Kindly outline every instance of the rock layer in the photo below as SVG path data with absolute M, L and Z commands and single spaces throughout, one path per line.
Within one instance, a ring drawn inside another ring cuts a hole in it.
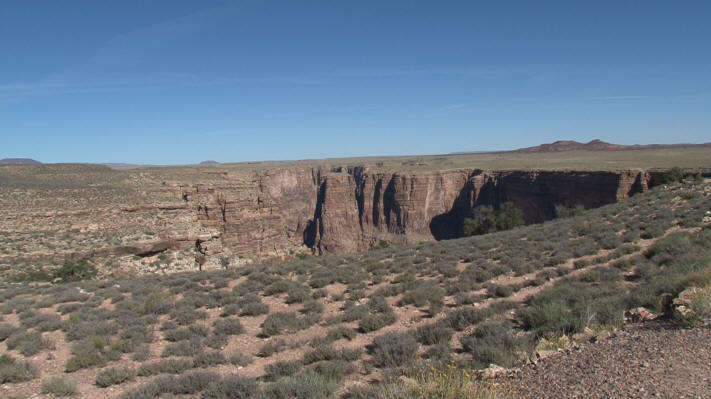
M 498 205 L 509 200 L 522 210 L 527 224 L 553 219 L 556 206 L 592 208 L 608 204 L 642 191 L 661 182 L 660 173 L 633 170 L 614 172 L 566 171 L 506 171 L 498 172 L 464 169 L 407 174 L 372 171 L 367 167 L 339 168 L 327 170 L 322 168 L 286 168 L 255 172 L 251 180 L 236 185 L 226 176 L 225 185 L 182 187 L 182 196 L 197 213 L 197 219 L 203 229 L 218 230 L 208 240 L 195 242 L 199 252 L 207 256 L 222 253 L 250 258 L 284 257 L 306 248 L 318 254 L 351 252 L 369 249 L 382 240 L 398 244 L 454 238 L 460 236 L 462 222 L 477 205 Z

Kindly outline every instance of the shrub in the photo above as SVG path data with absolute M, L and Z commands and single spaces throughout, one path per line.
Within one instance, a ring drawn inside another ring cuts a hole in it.
M 74 262 L 66 262 L 54 272 L 54 278 L 59 280 L 64 283 L 94 278 L 98 270 L 85 259 Z
M 236 351 L 231 355 L 229 360 L 232 365 L 241 366 L 243 367 L 246 366 L 252 362 L 252 358 L 250 355 L 242 353 L 243 352 Z
M 515 207 L 511 201 L 501 204 L 498 210 L 494 210 L 491 206 L 484 205 L 476 207 L 472 213 L 472 217 L 464 219 L 463 226 L 463 232 L 465 236 L 479 235 L 497 231 L 509 230 L 525 224 L 522 211 Z
M 475 367 L 483 368 L 492 363 L 504 367 L 510 367 L 518 358 L 517 352 L 521 350 L 523 346 L 523 341 L 518 339 L 514 334 L 508 321 L 497 321 L 495 322 L 487 322 L 479 325 L 471 336 L 463 337 L 460 340 L 464 349 L 472 355 Z
M 218 374 L 207 372 L 197 371 L 174 377 L 172 377 L 173 383 L 170 387 L 169 391 L 164 393 L 172 393 L 176 395 L 191 395 L 202 391 L 206 389 L 211 385 L 219 383 L 220 379 Z
M 76 382 L 72 380 L 61 378 L 53 378 L 48 381 L 43 383 L 41 387 L 41 393 L 46 394 L 50 394 L 54 396 L 61 397 L 72 396 L 77 394 Z
M 60 329 L 62 325 L 60 317 L 56 314 L 46 314 L 28 311 L 30 312 L 24 312 L 19 315 L 20 322 L 20 326 L 26 329 L 33 328 L 37 331 L 41 332 L 52 331 Z
M 326 377 L 311 371 L 309 371 L 298 376 L 286 377 L 279 380 L 265 387 L 263 394 L 263 399 L 324 399 L 328 398 L 335 392 L 338 387 L 337 381 Z
M 478 380 L 475 374 L 451 364 L 445 365 L 440 364 L 435 367 L 420 367 L 407 373 L 408 378 L 404 380 L 394 380 L 386 383 L 379 388 L 363 391 L 362 396 L 349 396 L 355 398 L 418 399 L 432 399 L 436 398 L 459 399 L 507 399 L 511 397 L 510 393 L 500 388 L 500 384 L 494 381 L 486 381 Z
M 500 285 L 492 284 L 487 287 L 487 292 L 490 296 L 495 297 L 508 297 L 513 294 L 514 290 L 511 286 L 507 285 Z
M 18 328 L 10 324 L 6 323 L 0 323 L 0 342 L 4 341 L 5 340 L 14 333 L 18 331 Z
M 683 325 L 692 326 L 697 326 L 703 324 L 708 324 L 711 319 L 711 284 L 704 287 L 692 287 L 682 292 L 678 299 L 688 309 L 683 312 L 681 306 L 675 308 L 674 317 L 678 321 Z
M 54 344 L 49 339 L 42 337 L 42 334 L 38 332 L 33 332 L 29 333 L 17 331 L 5 340 L 7 349 L 15 349 L 25 356 L 31 356 L 36 354 L 41 350 L 54 348 Z
M 204 345 L 213 349 L 221 349 L 225 347 L 228 343 L 228 337 L 225 335 L 212 334 L 204 340 Z
M 429 281 L 418 284 L 412 289 L 404 293 L 402 297 L 402 303 L 407 304 L 413 304 L 418 307 L 423 307 L 428 303 L 441 306 L 443 302 L 444 290 L 434 283 Z
M 165 347 L 161 355 L 162 357 L 177 356 L 194 356 L 203 351 L 203 344 L 202 340 L 198 339 L 193 339 L 191 340 L 185 340 L 174 343 L 169 345 Z
M 432 345 L 444 343 L 448 344 L 453 334 L 452 329 L 448 327 L 443 323 L 434 323 L 418 327 L 414 334 L 416 341 L 424 345 Z
M 282 339 L 272 339 L 263 345 L 257 354 L 258 356 L 263 357 L 268 357 L 278 352 L 286 346 L 286 342 Z
M 417 342 L 413 336 L 409 334 L 388 333 L 375 338 L 373 342 L 372 356 L 379 367 L 397 367 L 406 365 L 415 360 L 417 354 L 418 346 Z
M 309 300 L 303 304 L 303 307 L 301 311 L 303 313 L 323 313 L 324 309 L 324 304 L 317 300 Z
M 473 308 L 464 308 L 455 310 L 449 313 L 445 319 L 448 324 L 456 331 L 460 331 L 485 319 L 489 314 L 486 310 Z
M 222 353 L 217 351 L 207 352 L 199 353 L 193 357 L 193 363 L 194 367 L 199 368 L 205 368 L 217 365 L 226 364 L 227 360 Z
M 70 373 L 82 369 L 105 365 L 107 361 L 105 357 L 98 351 L 94 350 L 95 351 L 82 351 L 76 353 L 68 359 L 65 365 L 65 372 Z
M 340 326 L 329 330 L 326 336 L 326 340 L 332 342 L 341 339 L 346 339 L 350 341 L 357 336 L 357 332 L 351 328 L 344 326 Z
M 311 369 L 318 374 L 330 379 L 338 381 L 342 380 L 346 376 L 356 371 L 355 367 L 349 362 L 345 360 L 337 359 L 335 360 L 322 361 L 315 364 Z
M 242 306 L 241 310 L 239 314 L 241 316 L 255 316 L 269 313 L 269 306 L 263 303 L 259 302 L 251 302 Z
M 297 303 L 301 303 L 310 298 L 311 294 L 309 288 L 299 285 L 294 285 L 289 288 L 287 296 L 285 300 L 287 304 Z
M 209 332 L 209 328 L 201 325 L 193 325 L 186 327 L 172 330 L 164 331 L 164 339 L 168 341 L 174 342 L 179 341 L 199 338 L 206 337 Z
M 216 320 L 213 326 L 215 334 L 224 335 L 237 335 L 243 333 L 244 329 L 240 321 L 236 318 L 228 318 L 226 319 L 220 319 Z
M 257 383 L 254 379 L 232 374 L 224 376 L 219 382 L 212 384 L 203 392 L 202 397 L 204 399 L 247 399 L 257 397 L 258 387 Z
M 193 368 L 193 359 L 164 359 L 156 362 L 141 364 L 137 372 L 137 375 L 142 376 L 148 376 L 165 373 L 172 374 L 180 374 L 185 371 Z
M 374 314 L 363 317 L 359 322 L 359 328 L 362 332 L 366 333 L 378 330 L 386 326 L 393 324 L 397 319 L 396 315 L 390 311 L 386 313 Z
M 135 369 L 126 367 L 118 367 L 114 368 L 109 368 L 101 370 L 97 375 L 95 380 L 95 384 L 100 387 L 104 388 L 113 385 L 115 385 L 134 380 L 136 373 Z
M 347 360 L 351 361 L 359 359 L 361 354 L 361 349 L 348 350 L 348 349 L 337 350 L 329 344 L 324 344 L 304 354 L 303 359 L 303 364 L 309 364 L 321 361 L 334 360 Z
M 265 375 L 265 379 L 268 381 L 274 381 L 282 377 L 287 376 L 295 375 L 304 365 L 299 361 L 280 361 L 270 364 L 269 364 L 264 367 Z
M 30 363 L 25 361 L 23 362 L 18 362 L 8 354 L 2 354 L 0 357 L 0 384 L 22 382 L 31 380 L 37 377 L 39 374 L 38 370 Z
M 276 312 L 268 315 L 262 326 L 262 334 L 267 337 L 270 336 L 293 332 L 304 329 L 313 324 L 321 317 L 316 314 L 308 314 L 298 318 L 295 312 Z
M 677 183 L 682 181 L 685 175 L 685 171 L 681 168 L 675 167 L 664 172 L 662 177 L 665 184 L 670 184 Z

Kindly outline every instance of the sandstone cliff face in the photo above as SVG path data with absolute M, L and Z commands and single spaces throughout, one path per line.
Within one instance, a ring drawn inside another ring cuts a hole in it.
M 183 188 L 183 198 L 196 210 L 198 221 L 209 233 L 204 240 L 198 239 L 195 245 L 198 252 L 206 256 L 221 254 L 254 259 L 285 257 L 307 249 L 316 253 L 344 253 L 371 249 L 380 239 L 397 244 L 453 238 L 459 237 L 463 220 L 478 205 L 498 205 L 509 200 L 522 210 L 527 224 L 553 219 L 556 206 L 593 208 L 617 201 L 660 183 L 661 175 L 642 171 L 602 172 L 576 171 L 515 171 L 493 172 L 465 169 L 409 174 L 372 171 L 368 167 L 326 168 L 288 168 L 255 172 L 251 178 L 237 183 L 226 174 L 224 185 Z

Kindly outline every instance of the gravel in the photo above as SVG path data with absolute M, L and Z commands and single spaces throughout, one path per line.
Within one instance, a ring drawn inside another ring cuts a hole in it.
M 628 326 L 625 330 L 614 333 L 611 338 L 593 343 L 588 343 L 526 366 L 510 378 L 510 384 L 525 398 L 711 398 L 711 332 L 708 328 L 680 329 L 661 322 L 652 322 L 639 325 Z

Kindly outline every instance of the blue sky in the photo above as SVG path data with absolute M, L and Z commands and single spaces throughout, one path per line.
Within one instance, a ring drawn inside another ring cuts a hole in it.
M 4 0 L 0 6 L 0 157 L 30 157 L 46 162 L 121 162 L 167 164 L 192 163 L 204 160 L 233 161 L 440 153 L 518 148 L 563 139 L 586 141 L 596 138 L 619 143 L 711 142 L 711 1 L 491 1 L 434 2 L 428 1 L 61 1 Z

